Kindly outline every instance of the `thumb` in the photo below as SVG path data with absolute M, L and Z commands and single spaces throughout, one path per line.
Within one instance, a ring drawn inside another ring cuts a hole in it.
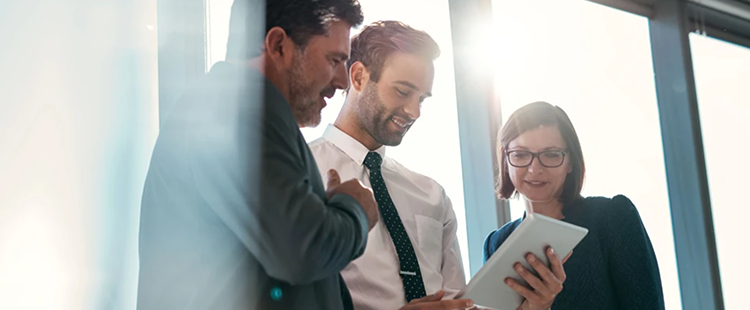
M 336 170 L 332 169 L 329 169 L 327 173 L 328 180 L 327 183 L 327 189 L 331 189 L 340 185 L 341 184 L 340 177 Z
M 444 290 L 440 290 L 435 293 L 421 298 L 412 300 L 410 303 L 416 303 L 429 302 L 440 301 L 443 297 L 445 293 Z

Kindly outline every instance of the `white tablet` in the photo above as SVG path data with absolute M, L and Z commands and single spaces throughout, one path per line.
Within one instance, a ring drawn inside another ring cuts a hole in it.
M 528 285 L 515 271 L 513 267 L 516 262 L 520 262 L 529 270 L 536 274 L 525 259 L 525 255 L 532 252 L 549 267 L 549 261 L 545 253 L 545 249 L 550 246 L 556 251 L 562 260 L 586 236 L 588 229 L 538 214 L 532 216 L 527 216 L 517 228 L 504 242 L 470 281 L 465 289 L 456 297 L 472 299 L 476 305 L 499 310 L 515 310 L 522 303 L 524 298 L 505 284 L 504 280 L 509 277 L 524 285 Z

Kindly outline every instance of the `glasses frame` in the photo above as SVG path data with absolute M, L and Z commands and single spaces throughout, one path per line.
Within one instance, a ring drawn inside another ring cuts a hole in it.
M 534 152 L 523 150 L 509 150 L 505 152 L 507 163 L 513 167 L 520 168 L 524 168 L 528 167 L 532 165 L 535 159 L 539 162 L 541 166 L 548 168 L 556 168 L 562 166 L 565 162 L 565 158 L 568 153 L 566 150 L 547 150 L 540 152 Z M 562 159 L 560 164 L 552 166 L 545 165 L 539 156 L 544 153 L 548 153 L 551 152 L 562 153 Z M 531 154 L 532 158 L 528 165 L 515 165 L 511 163 L 510 157 L 511 153 L 516 153 L 518 152 Z

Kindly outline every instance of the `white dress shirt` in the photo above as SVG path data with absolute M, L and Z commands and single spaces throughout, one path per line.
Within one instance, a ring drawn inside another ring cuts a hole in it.
M 446 298 L 452 298 L 466 285 L 459 247 L 456 235 L 457 226 L 456 219 L 451 203 L 444 190 L 439 184 L 430 178 L 409 170 L 391 158 L 385 156 L 385 146 L 376 150 L 383 159 L 381 170 L 387 188 L 415 250 L 427 295 L 432 294 L 441 289 L 446 290 Z M 388 231 L 383 222 L 379 221 L 369 233 L 366 249 L 363 255 L 351 263 L 342 271 L 342 275 L 350 291 L 356 310 L 397 310 L 406 303 L 403 284 L 399 274 L 400 268 L 396 250 Z M 342 181 L 355 178 L 370 187 L 369 170 L 362 164 L 369 151 L 365 146 L 333 125 L 329 125 L 322 137 L 309 143 L 310 148 L 322 175 L 326 176 L 329 169 L 337 169 Z

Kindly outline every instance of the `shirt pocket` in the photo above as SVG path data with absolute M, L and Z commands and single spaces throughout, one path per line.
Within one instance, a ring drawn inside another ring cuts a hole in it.
M 425 266 L 440 273 L 442 262 L 442 249 L 443 225 L 441 222 L 429 217 L 421 215 L 415 215 L 415 219 L 417 226 L 417 240 L 419 244 L 419 248 L 425 257 L 429 266 Z

